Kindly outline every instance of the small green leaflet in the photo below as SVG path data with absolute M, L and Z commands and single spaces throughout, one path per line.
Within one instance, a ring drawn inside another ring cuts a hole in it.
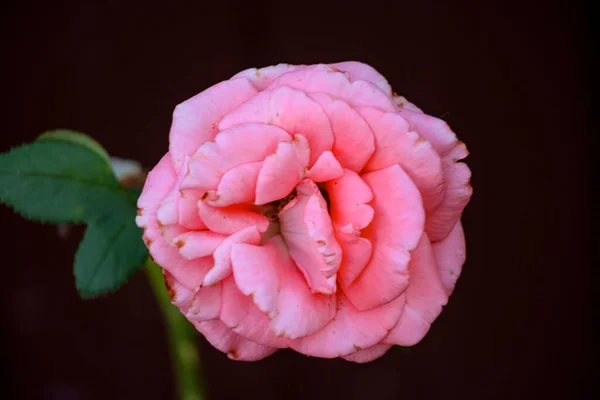
M 142 232 L 135 224 L 137 192 L 125 189 L 120 186 L 112 171 L 108 154 L 96 141 L 80 133 L 64 130 L 58 130 L 45 133 L 32 143 L 20 146 L 0 155 L 0 201 L 10 206 L 26 218 L 46 223 L 86 223 L 88 227 L 76 255 L 74 268 L 76 284 L 82 297 L 87 298 L 113 291 L 126 282 L 144 262 L 148 254 L 141 238 Z

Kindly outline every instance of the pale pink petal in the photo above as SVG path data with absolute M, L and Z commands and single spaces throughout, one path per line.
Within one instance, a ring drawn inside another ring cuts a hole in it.
M 258 175 L 264 162 L 254 162 L 235 167 L 224 174 L 215 192 L 210 192 L 206 202 L 214 206 L 225 206 L 242 203 L 254 202 Z
M 256 361 L 264 358 L 274 353 L 277 349 L 272 347 L 264 346 L 243 338 L 234 332 L 219 320 L 199 322 L 192 321 L 197 330 L 205 336 L 206 338 L 214 347 L 227 354 L 230 359 L 244 361 Z
M 239 231 L 226 238 L 215 250 L 213 256 L 215 261 L 213 268 L 208 271 L 205 277 L 202 286 L 210 286 L 220 281 L 230 275 L 232 270 L 231 261 L 231 250 L 233 245 L 237 243 L 259 244 L 261 236 L 256 227 L 250 226 Z
M 335 237 L 331 220 L 328 212 L 327 205 L 316 184 L 310 180 L 304 180 L 296 187 L 297 197 L 287 204 L 279 215 L 281 232 L 289 249 L 289 254 L 305 276 L 308 284 L 314 293 L 333 294 L 336 290 L 336 274 L 339 268 L 342 256 L 342 251 Z
M 168 291 L 172 304 L 176 306 L 185 314 L 189 308 L 193 300 L 194 296 L 194 291 L 188 288 L 183 285 L 178 281 L 166 270 L 162 269 L 163 276 L 165 281 L 165 285 Z
M 182 189 L 216 190 L 221 179 L 226 172 L 235 167 L 249 163 L 262 161 L 269 155 L 275 152 L 280 142 L 290 142 L 293 138 L 282 129 L 271 125 L 252 123 L 232 127 L 221 131 L 216 136 L 214 140 L 203 143 L 194 154 L 189 163 L 189 172 L 181 184 Z
M 398 114 L 408 121 L 410 129 L 415 131 L 429 141 L 441 157 L 451 150 L 456 145 L 457 137 L 444 120 L 419 112 L 413 111 L 406 107 L 398 109 Z
M 372 108 L 365 107 L 357 109 L 374 132 L 376 148 L 371 158 L 365 167 L 365 172 L 375 171 L 398 163 L 411 178 L 421 192 L 426 212 L 430 212 L 441 203 L 444 193 L 444 176 L 440 157 L 429 141 L 425 140 L 417 133 L 409 130 L 409 126 L 405 119 L 395 113 L 388 113 Z
M 392 346 L 384 344 L 378 344 L 365 349 L 364 349 L 343 357 L 345 360 L 358 363 L 366 363 L 374 360 L 379 358 L 385 354 Z
M 321 294 L 312 294 L 302 276 L 289 256 L 282 238 L 278 235 L 266 242 L 263 246 L 241 245 L 236 245 L 232 252 L 232 258 L 235 281 L 242 293 L 250 295 L 257 307 L 269 317 L 271 330 L 278 336 L 294 339 L 312 334 L 327 324 L 335 314 L 335 297 Z
M 243 77 L 249 79 L 257 90 L 262 91 L 276 78 L 285 73 L 294 71 L 306 67 L 302 65 L 293 65 L 281 63 L 277 65 L 260 68 L 252 68 L 242 71 L 231 78 L 232 79 Z
M 357 172 L 361 171 L 373 153 L 375 148 L 373 134 L 369 126 L 357 112 L 345 102 L 340 100 L 336 100 L 329 95 L 322 93 L 311 93 L 310 96 L 322 106 L 330 120 L 334 136 L 333 153 L 343 167 Z
M 423 113 L 423 111 L 404 97 L 399 95 L 395 95 L 392 97 L 394 102 L 397 106 L 399 108 L 405 108 L 410 111 L 412 111 L 416 113 Z
M 425 217 L 420 195 L 416 187 L 400 166 L 394 165 L 390 167 L 362 175 L 365 182 L 369 185 L 375 196 L 371 204 L 374 210 L 374 217 L 372 222 L 363 232 L 363 236 L 370 240 L 373 247 L 371 260 L 360 276 L 345 291 L 346 295 L 359 310 L 371 309 L 391 301 L 401 295 L 407 287 L 409 282 L 408 264 L 410 257 L 409 251 L 413 250 L 417 245 L 423 232 L 424 221 Z
M 291 135 L 300 134 L 307 138 L 310 148 L 310 166 L 314 163 L 323 151 L 331 150 L 334 140 L 330 123 L 322 107 L 303 92 L 286 87 L 280 87 L 273 90 L 264 91 L 247 102 L 242 104 L 222 120 L 219 125 L 220 129 L 226 129 L 240 124 L 251 123 L 262 123 L 280 127 Z
M 258 93 L 248 79 L 240 78 L 221 82 L 211 87 L 178 105 L 173 112 L 173 120 L 170 132 L 169 143 L 169 152 L 177 169 L 186 155 L 191 156 L 198 148 L 202 144 L 207 141 L 213 140 L 218 131 L 217 126 L 219 120 L 240 104 Z
M 304 354 L 317 357 L 330 358 L 345 356 L 378 344 L 396 324 L 402 312 L 404 295 L 385 305 L 366 311 L 358 311 L 341 293 L 338 297 L 338 310 L 333 320 L 322 329 L 313 335 L 296 340 L 290 344 L 293 349 Z
M 255 305 L 250 297 L 243 294 L 237 287 L 232 276 L 228 278 L 222 281 L 222 302 L 220 318 L 224 324 L 233 329 L 234 332 L 251 341 L 267 346 L 281 348 L 289 347 L 289 340 L 276 335 L 270 327 L 268 317 Z
M 213 286 L 200 287 L 195 290 L 192 302 L 185 316 L 190 320 L 203 321 L 218 319 L 220 314 L 222 300 L 221 295 L 222 288 L 220 283 Z
M 355 81 L 359 80 L 368 81 L 374 84 L 383 91 L 386 95 L 391 96 L 392 94 L 391 87 L 384 76 L 379 73 L 379 72 L 369 65 L 360 62 L 350 61 L 342 62 L 331 64 L 330 65 L 341 70 L 341 71 L 350 73 L 350 77 L 351 81 Z
M 254 225 L 260 232 L 264 232 L 268 228 L 269 222 L 265 216 L 257 213 L 244 206 L 214 207 L 210 206 L 205 200 L 198 203 L 198 209 L 200 217 L 209 230 L 218 233 L 226 235 L 230 235 L 240 230 Z
M 228 236 L 209 231 L 191 231 L 181 234 L 173 239 L 173 244 L 178 248 L 181 256 L 189 260 L 212 255 L 215 250 Z
M 461 273 L 462 267 L 466 259 L 466 250 L 464 232 L 460 221 L 458 221 L 448 236 L 442 240 L 432 244 L 434 254 L 439 270 L 441 280 L 448 296 L 452 294 L 457 281 Z
M 201 219 L 198 212 L 198 202 L 202 199 L 204 192 L 197 190 L 189 189 L 180 191 L 181 196 L 179 202 L 178 224 L 190 230 L 201 230 L 206 229 L 206 226 Z
M 450 232 L 460 218 L 464 209 L 470 200 L 473 190 L 470 182 L 471 172 L 468 166 L 464 163 L 455 161 L 465 158 L 468 153 L 464 144 L 460 142 L 442 158 L 444 169 L 444 177 L 446 184 L 446 190 L 445 195 L 441 203 L 427 219 L 425 229 L 432 242 L 435 242 L 444 239 Z
M 384 343 L 397 344 L 403 346 L 411 346 L 419 342 L 429 330 L 431 324 L 441 312 L 448 299 L 445 289 L 442 284 L 431 244 L 426 234 L 423 234 L 418 246 L 411 253 L 411 260 L 409 264 L 410 283 L 405 293 L 406 301 L 403 312 L 396 326 L 390 332 Z
M 316 182 L 322 182 L 341 177 L 344 172 L 341 165 L 330 151 L 324 151 L 319 157 L 315 163 L 306 175 L 306 177 Z
M 171 160 L 170 154 L 168 152 L 154 168 L 148 175 L 142 192 L 137 202 L 138 209 L 138 215 L 136 218 L 136 222 L 139 227 L 146 228 L 149 224 L 151 220 L 156 220 L 156 212 L 160 204 L 171 189 L 175 183 L 177 176 Z
M 300 70 L 287 73 L 274 80 L 266 89 L 273 89 L 282 86 L 288 86 L 295 89 L 307 92 L 324 92 L 342 100 L 353 106 L 368 106 L 377 107 L 389 111 L 395 111 L 395 106 L 392 102 L 390 97 L 380 90 L 377 86 L 372 83 L 362 80 L 351 82 L 348 75 L 351 74 L 341 72 L 337 69 L 326 65 L 314 65 Z
M 191 260 L 187 260 L 180 255 L 177 248 L 170 245 L 160 235 L 149 242 L 149 248 L 150 254 L 156 263 L 163 267 L 167 271 L 172 274 L 176 280 L 189 289 L 194 289 L 201 284 L 206 274 L 213 264 L 213 257 L 204 257 Z
M 279 143 L 276 152 L 266 158 L 259 173 L 256 188 L 256 204 L 261 205 L 286 197 L 304 176 L 307 168 L 310 153 L 307 140 L 303 135 L 295 135 L 291 143 L 283 142 Z
M 335 225 L 341 227 L 350 224 L 355 228 L 359 230 L 365 228 L 373 220 L 373 208 L 367 204 L 373 200 L 373 192 L 370 188 L 357 173 L 346 169 L 343 176 L 325 183 L 326 190 L 329 196 L 331 207 L 331 219 Z

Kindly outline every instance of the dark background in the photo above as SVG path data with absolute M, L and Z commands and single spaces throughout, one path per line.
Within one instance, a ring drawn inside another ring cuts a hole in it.
M 365 365 L 307 357 L 285 350 L 256 363 L 233 362 L 198 338 L 209 398 L 320 399 L 456 399 L 584 398 L 598 374 L 592 372 L 591 225 L 590 173 L 591 49 L 586 11 L 582 3 L 533 2 L 369 1 L 362 2 L 197 1 L 189 5 L 138 3 L 114 0 L 94 5 L 81 2 L 11 2 L 1 5 L 1 96 L 4 100 L 0 152 L 32 139 L 45 130 L 62 127 L 83 131 L 98 139 L 112 155 L 134 158 L 151 168 L 167 150 L 171 112 L 176 104 L 243 69 L 280 63 L 309 63 L 357 60 L 367 62 L 384 74 L 395 89 L 430 114 L 444 117 L 472 151 L 467 161 L 473 172 L 474 196 L 463 217 L 467 237 L 468 259 L 455 293 L 427 337 L 408 352 L 396 348 L 377 361 Z M 172 399 L 175 393 L 159 311 L 141 272 L 116 294 L 89 302 L 78 299 L 70 269 L 82 229 L 64 241 L 53 226 L 25 221 L 5 207 L 0 207 L 2 238 L 2 360 L 7 391 L 19 399 Z

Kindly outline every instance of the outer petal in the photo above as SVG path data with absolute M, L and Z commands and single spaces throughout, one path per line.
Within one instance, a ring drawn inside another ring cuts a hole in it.
M 365 349 L 364 349 L 343 357 L 346 360 L 358 363 L 364 363 L 372 361 L 384 355 L 392 346 L 384 344 L 378 344 Z
M 261 247 L 241 244 L 234 247 L 232 254 L 235 281 L 242 293 L 250 295 L 257 307 L 269 316 L 271 329 L 278 336 L 294 339 L 313 334 L 327 324 L 335 314 L 335 297 L 311 293 L 303 278 L 290 258 L 281 236 L 275 236 Z
M 244 77 L 250 80 L 256 89 L 260 91 L 264 90 L 274 79 L 285 73 L 292 72 L 305 67 L 302 65 L 293 65 L 281 63 L 277 65 L 256 69 L 258 68 L 251 68 L 240 72 L 232 77 L 232 79 Z
M 171 189 L 176 179 L 175 171 L 168 153 L 148 175 L 143 191 L 138 200 L 139 214 L 136 219 L 136 223 L 144 229 L 144 240 L 154 260 L 160 265 L 185 287 L 193 290 L 201 283 L 206 273 L 212 264 L 211 257 L 192 260 L 187 260 L 180 256 L 177 249 L 166 242 L 161 233 L 156 218 L 156 214 L 159 204 Z
M 232 168 L 249 163 L 262 161 L 276 150 L 280 142 L 290 142 L 292 138 L 283 130 L 274 126 L 253 123 L 233 127 L 222 131 L 218 134 L 213 142 L 205 142 L 194 154 L 189 164 L 189 172 L 183 181 L 181 187 L 185 189 L 210 190 L 216 189 L 224 174 Z
M 434 254 L 439 270 L 442 283 L 449 297 L 452 292 L 461 273 L 462 267 L 466 259 L 466 250 L 464 233 L 461 222 L 458 221 L 448 236 L 432 245 Z
M 234 244 L 243 243 L 258 244 L 260 241 L 260 233 L 254 226 L 250 226 L 239 231 L 226 238 L 216 249 L 213 255 L 214 259 L 214 266 L 207 273 L 203 282 L 203 286 L 209 286 L 214 284 L 229 276 L 232 270 L 231 261 L 231 250 Z
M 410 111 L 417 113 L 423 113 L 423 111 L 404 97 L 393 93 L 393 97 L 392 97 L 394 102 L 397 106 L 399 108 L 405 108 Z
M 194 291 L 184 286 L 179 282 L 167 271 L 163 269 L 162 271 L 168 293 L 171 299 L 172 304 L 176 306 L 185 314 L 189 308 L 193 300 L 194 296 Z
M 217 124 L 220 119 L 240 104 L 258 93 L 248 79 L 240 78 L 221 82 L 178 105 L 174 110 L 169 142 L 170 142 L 169 150 L 174 164 L 178 168 L 186 155 L 190 157 L 203 142 L 213 140 L 218 131 Z
M 364 236 L 371 241 L 373 248 L 373 254 L 369 263 L 360 276 L 345 291 L 348 297 L 359 310 L 369 309 L 385 304 L 401 295 L 405 290 L 409 282 L 408 262 L 410 258 L 409 251 L 413 250 L 417 245 L 423 232 L 424 218 L 424 213 L 419 192 L 414 184 L 398 164 L 385 169 L 369 173 L 362 176 L 375 194 L 372 204 L 375 215 L 372 222 L 364 231 Z
M 375 150 L 375 145 L 372 131 L 369 126 L 357 112 L 345 102 L 340 100 L 336 100 L 329 95 L 322 93 L 311 93 L 310 96 L 322 106 L 330 120 L 335 140 L 333 147 L 333 152 L 337 159 L 343 167 L 357 172 L 361 171 Z
M 221 293 L 222 289 L 220 284 L 207 287 L 198 287 L 194 293 L 193 300 L 185 316 L 190 320 L 203 321 L 218 319 L 220 314 L 222 297 L 221 299 Z
M 283 142 L 279 144 L 276 153 L 266 158 L 259 173 L 256 188 L 256 205 L 262 205 L 286 197 L 295 187 L 305 174 L 308 166 L 310 153 L 307 140 L 304 136 L 298 134 L 294 136 L 294 140 L 290 143 Z
M 375 136 L 376 149 L 365 168 L 365 172 L 382 169 L 394 164 L 399 164 L 410 177 L 422 193 L 425 210 L 429 212 L 439 205 L 444 195 L 444 176 L 440 157 L 432 147 L 431 143 L 421 137 L 418 133 L 409 131 L 409 126 L 405 119 L 395 113 L 386 113 L 376 109 L 365 107 L 358 110 L 370 126 Z
M 213 346 L 221 351 L 226 353 L 230 359 L 245 361 L 255 361 L 266 357 L 274 353 L 277 349 L 272 347 L 264 346 L 243 338 L 234 332 L 219 320 L 200 322 L 192 321 L 197 330 L 202 333 Z
M 454 148 L 458 139 L 444 120 L 419 112 L 413 111 L 406 107 L 403 107 L 398 110 L 398 114 L 408 121 L 410 125 L 410 129 L 417 132 L 432 144 L 433 148 L 437 151 L 440 156 L 444 155 Z
M 460 218 L 464 209 L 470 200 L 473 190 L 470 184 L 471 172 L 467 165 L 464 163 L 456 161 L 466 157 L 468 153 L 464 144 L 458 143 L 454 148 L 443 157 L 444 173 L 444 178 L 446 182 L 446 191 L 445 196 L 437 209 L 428 217 L 425 229 L 433 242 L 441 240 L 447 236 Z
M 331 220 L 327 209 L 327 205 L 317 186 L 311 180 L 304 180 L 297 187 L 297 197 L 287 204 L 280 214 L 279 219 L 281 226 L 281 233 L 289 249 L 289 253 L 291 257 L 305 276 L 309 286 L 314 293 L 333 294 L 336 290 L 336 274 L 339 268 L 342 256 L 342 252 L 334 234 Z
M 358 81 L 356 80 L 368 81 L 374 84 L 386 94 L 391 97 L 392 93 L 391 88 L 385 77 L 372 67 L 364 63 L 352 61 L 344 62 L 330 64 L 330 65 L 341 70 L 341 71 L 350 73 L 350 77 L 351 81 Z
M 395 111 L 395 107 L 390 97 L 373 84 L 362 80 L 351 82 L 349 78 L 350 74 L 341 72 L 336 68 L 326 65 L 315 65 L 296 71 L 287 73 L 282 75 L 270 84 L 267 89 L 273 89 L 282 86 L 288 86 L 295 89 L 307 92 L 324 92 L 342 100 L 353 106 L 370 106 L 380 108 L 387 111 Z
M 270 321 L 264 313 L 260 311 L 252 301 L 251 297 L 244 295 L 237 287 L 233 277 L 229 277 L 222 282 L 222 304 L 220 318 L 224 324 L 233 329 L 234 332 L 251 341 L 267 346 L 281 348 L 289 347 L 289 340 L 276 335 L 269 325 Z
M 404 346 L 411 346 L 419 342 L 429 330 L 431 324 L 441 312 L 448 299 L 447 294 L 442 284 L 430 242 L 425 233 L 416 249 L 411 254 L 411 260 L 409 266 L 409 270 L 411 277 L 410 284 L 406 292 L 406 302 L 401 318 L 384 341 L 389 344 L 396 344 Z
M 222 120 L 219 125 L 220 129 L 226 129 L 240 124 L 251 123 L 262 123 L 277 126 L 283 129 L 291 135 L 300 134 L 306 137 L 310 146 L 311 166 L 324 151 L 331 150 L 334 139 L 329 121 L 321 106 L 304 93 L 287 87 L 279 87 L 273 90 L 264 91 L 247 102 L 242 104 Z
M 332 321 L 322 329 L 313 335 L 292 342 L 290 347 L 299 352 L 312 356 L 327 358 L 333 358 L 348 355 L 377 344 L 384 338 L 397 322 L 402 312 L 404 297 L 402 296 L 383 306 L 366 311 L 358 311 L 343 295 L 338 295 L 338 312 Z

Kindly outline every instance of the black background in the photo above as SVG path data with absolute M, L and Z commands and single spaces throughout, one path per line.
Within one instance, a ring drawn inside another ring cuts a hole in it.
M 581 3 L 489 1 L 304 2 L 227 0 L 153 4 L 112 0 L 92 5 L 81 1 L 3 3 L 0 29 L 2 48 L 2 127 L 0 151 L 33 139 L 44 130 L 63 127 L 83 131 L 98 139 L 112 155 L 137 159 L 151 168 L 167 150 L 171 112 L 176 104 L 241 70 L 279 63 L 310 63 L 358 60 L 371 64 L 387 77 L 393 88 L 432 115 L 443 116 L 469 148 L 474 196 L 463 217 L 467 238 L 467 262 L 454 295 L 426 338 L 409 352 L 396 349 L 374 362 L 360 366 L 340 360 L 314 359 L 285 350 L 256 363 L 233 362 L 198 338 L 209 398 L 320 399 L 456 399 L 584 398 L 592 385 L 591 229 L 590 173 L 591 49 L 586 11 Z M 91 301 L 79 300 L 70 270 L 82 228 L 66 240 L 59 238 L 55 227 L 26 221 L 0 206 L 2 238 L 2 351 L 7 390 L 20 399 L 174 399 L 173 381 L 159 313 L 142 273 L 114 295 Z

